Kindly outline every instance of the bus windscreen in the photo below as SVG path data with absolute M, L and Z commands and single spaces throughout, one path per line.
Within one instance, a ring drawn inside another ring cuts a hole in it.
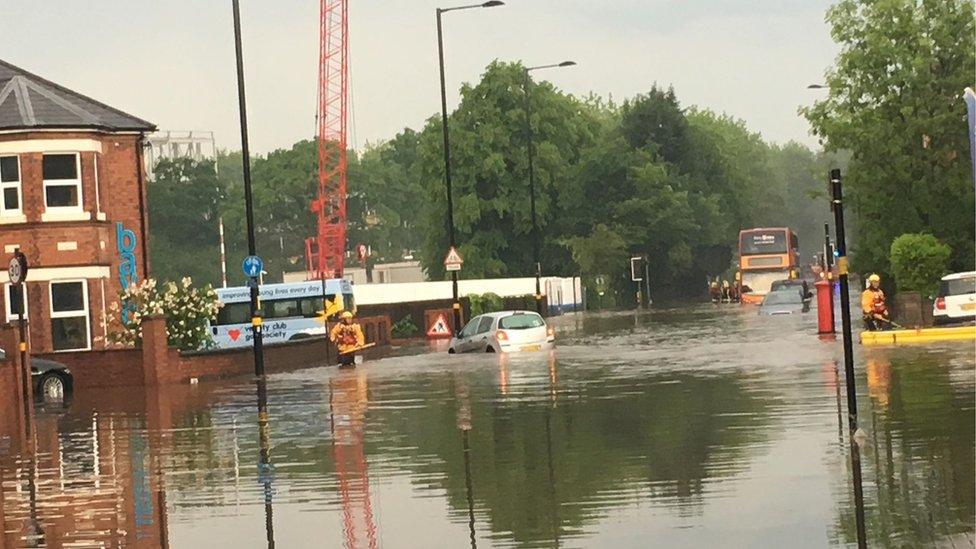
M 782 230 L 768 231 L 752 231 L 740 233 L 740 251 L 741 255 L 783 254 L 788 252 L 788 244 L 786 231 Z

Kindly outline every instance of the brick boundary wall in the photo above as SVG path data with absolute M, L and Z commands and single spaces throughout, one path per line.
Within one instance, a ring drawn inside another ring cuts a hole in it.
M 138 348 L 39 354 L 35 356 L 66 364 L 71 372 L 75 390 L 102 387 L 141 386 L 187 383 L 192 379 L 203 380 L 223 378 L 253 374 L 253 350 L 249 347 L 185 353 L 166 345 L 165 316 L 156 316 L 143 319 L 143 345 Z M 265 373 L 283 372 L 335 363 L 336 348 L 324 335 L 265 346 Z M 391 341 L 389 316 L 376 316 L 359 318 L 367 342 L 376 343 L 376 347 L 368 349 L 362 354 L 367 357 L 379 357 L 388 352 Z M 9 325 L 0 329 L 0 349 L 16 348 L 14 342 L 16 338 L 15 328 Z M 8 360 L 0 363 L 0 397 L 6 397 L 4 375 L 11 355 L 8 350 Z

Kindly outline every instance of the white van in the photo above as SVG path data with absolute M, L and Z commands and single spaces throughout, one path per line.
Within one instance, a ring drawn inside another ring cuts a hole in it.
M 934 323 L 938 325 L 976 320 L 976 272 L 965 272 L 946 275 L 941 279 L 933 307 L 933 315 Z

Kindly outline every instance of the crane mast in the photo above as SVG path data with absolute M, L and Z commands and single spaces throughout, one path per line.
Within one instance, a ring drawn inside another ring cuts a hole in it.
M 305 240 L 307 279 L 339 278 L 343 276 L 346 241 L 346 211 L 348 68 L 348 0 L 320 0 L 320 36 L 317 105 L 317 132 L 318 178 L 317 195 L 309 207 L 316 218 L 316 234 Z

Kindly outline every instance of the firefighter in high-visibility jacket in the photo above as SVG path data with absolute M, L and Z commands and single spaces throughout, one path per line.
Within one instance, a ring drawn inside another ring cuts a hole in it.
M 348 311 L 344 311 L 340 316 L 340 322 L 333 327 L 329 334 L 330 340 L 337 345 L 338 353 L 338 362 L 340 366 L 349 366 L 355 364 L 355 351 L 362 347 L 365 343 L 365 339 L 361 326 L 354 321 L 352 312 Z
M 865 324 L 868 330 L 875 331 L 889 328 L 891 324 L 883 290 L 880 287 L 880 278 L 877 274 L 873 274 L 868 277 L 868 286 L 861 295 L 861 307 Z

